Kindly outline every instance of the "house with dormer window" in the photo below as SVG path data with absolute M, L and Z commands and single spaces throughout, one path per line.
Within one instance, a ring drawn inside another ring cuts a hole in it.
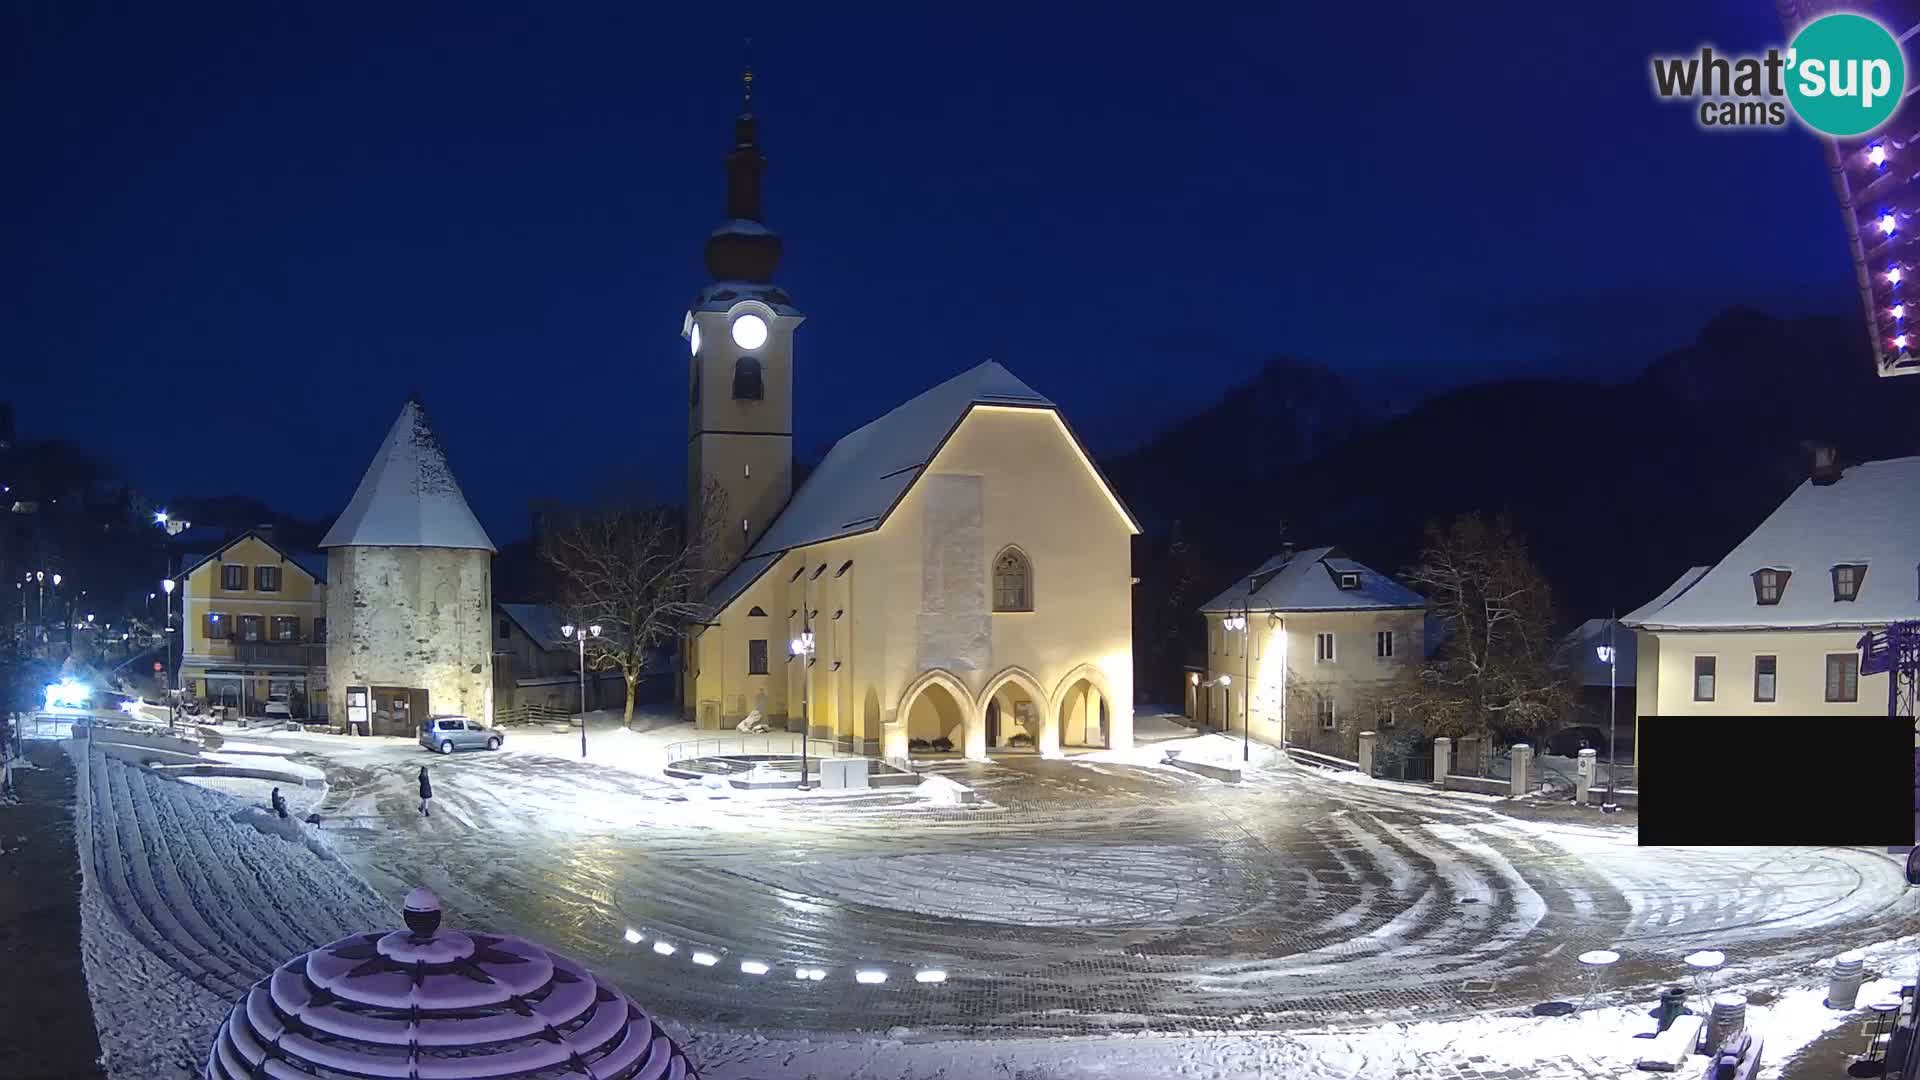
M 1884 715 L 1887 709 L 1886 674 L 1863 675 L 1858 644 L 1863 635 L 1899 621 L 1920 619 L 1920 456 L 1837 467 L 1830 451 L 1817 450 L 1813 474 L 1718 564 L 1690 569 L 1652 601 L 1620 620 L 1636 632 L 1638 715 Z
M 1200 608 L 1207 625 L 1208 644 L 1205 667 L 1189 672 L 1185 714 L 1202 727 L 1238 734 L 1250 727 L 1254 739 L 1354 759 L 1361 730 L 1391 731 L 1399 720 L 1379 703 L 1382 690 L 1414 677 L 1427 653 L 1426 600 L 1397 580 L 1351 558 L 1335 547 L 1320 547 L 1296 552 L 1289 547 L 1234 583 Z

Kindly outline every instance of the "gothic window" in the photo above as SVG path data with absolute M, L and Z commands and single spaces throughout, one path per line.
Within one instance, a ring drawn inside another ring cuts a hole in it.
M 1031 566 L 1026 556 L 1016 548 L 1008 547 L 995 559 L 993 574 L 995 611 L 1033 611 Z
M 750 356 L 742 356 L 736 360 L 734 372 L 732 396 L 737 400 L 763 400 L 763 385 L 761 364 L 757 358 Z
M 1779 603 L 1792 572 L 1787 570 L 1767 568 L 1756 571 L 1753 575 L 1753 579 L 1757 603 L 1761 605 L 1775 605 Z

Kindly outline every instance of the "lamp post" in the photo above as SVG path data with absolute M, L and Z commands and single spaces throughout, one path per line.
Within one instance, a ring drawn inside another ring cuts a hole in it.
M 1617 682 L 1617 653 L 1614 643 L 1614 624 L 1610 617 L 1608 629 L 1608 644 L 1596 647 L 1598 658 L 1609 666 L 1609 770 L 1607 798 L 1602 808 L 1604 814 L 1617 812 L 1614 783 L 1615 769 L 1615 697 Z
M 810 790 L 808 744 L 810 732 L 810 722 L 808 692 L 808 680 L 815 650 L 814 636 L 810 629 L 803 629 L 802 634 L 790 642 L 790 655 L 803 661 L 801 672 L 802 726 L 802 769 L 798 790 Z M 808 627 L 810 620 L 803 608 L 803 627 Z
M 161 585 L 166 597 L 165 608 L 165 629 L 163 635 L 163 646 L 166 652 L 167 674 L 171 677 L 176 670 L 173 665 L 172 632 L 172 610 L 171 599 L 176 587 L 176 581 L 170 577 L 162 580 Z M 170 685 L 169 704 L 169 727 L 174 727 L 177 721 L 182 688 Z
M 597 623 L 589 626 L 577 627 L 569 624 L 562 627 L 562 636 L 575 640 L 578 644 L 580 668 L 579 673 L 581 724 L 581 747 L 583 759 L 587 757 L 587 732 L 584 645 L 589 636 L 596 638 L 600 637 L 601 627 Z
M 1250 604 L 1245 614 L 1228 617 L 1224 622 L 1227 630 L 1242 632 L 1243 672 L 1242 696 L 1243 700 L 1243 761 L 1250 761 L 1251 685 L 1250 672 L 1251 633 L 1250 628 Z

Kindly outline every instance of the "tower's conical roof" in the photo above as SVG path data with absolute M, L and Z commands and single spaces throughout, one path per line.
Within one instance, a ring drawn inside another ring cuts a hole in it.
M 433 547 L 497 551 L 468 506 L 419 400 L 409 400 L 373 459 L 348 506 L 323 539 L 321 548 L 354 546 Z

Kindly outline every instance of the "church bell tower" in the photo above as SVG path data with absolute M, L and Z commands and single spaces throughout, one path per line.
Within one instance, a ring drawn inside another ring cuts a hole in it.
M 749 68 L 743 79 L 743 109 L 735 123 L 735 145 L 727 157 L 726 221 L 708 238 L 704 259 L 713 281 L 700 292 L 682 327 L 691 354 L 688 477 L 689 536 L 711 519 L 716 550 L 710 564 L 720 573 L 734 566 L 785 506 L 792 492 L 792 335 L 804 317 L 772 279 L 781 253 L 781 239 L 763 223 L 761 180 L 766 161 L 759 147 L 751 97 L 753 76 Z

